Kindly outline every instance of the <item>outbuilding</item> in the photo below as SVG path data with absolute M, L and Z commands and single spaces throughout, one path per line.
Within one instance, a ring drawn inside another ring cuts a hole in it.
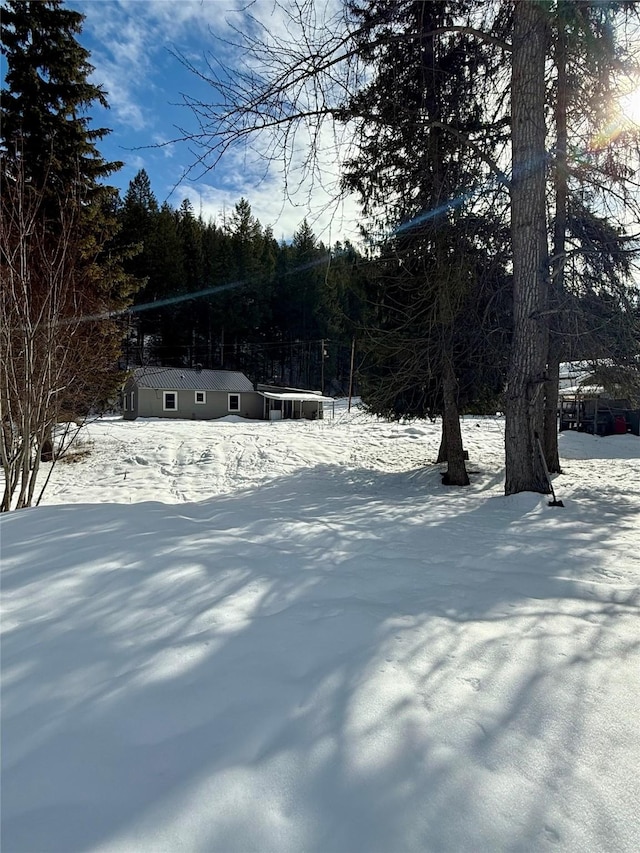
M 601 388 L 585 386 L 561 389 L 559 397 L 559 431 L 575 430 L 601 436 L 629 433 L 640 436 L 640 409 L 632 408 L 630 401 L 626 399 L 614 399 Z
M 640 436 L 640 408 L 638 408 L 638 388 L 631 392 L 635 399 L 631 400 L 621 393 L 619 384 L 616 383 L 616 369 L 614 364 L 606 360 L 595 366 L 588 362 L 569 362 L 560 364 L 559 416 L 559 431 L 574 430 L 601 436 L 629 433 Z M 613 371 L 613 381 L 606 382 L 607 371 Z M 630 389 L 627 382 L 627 394 Z

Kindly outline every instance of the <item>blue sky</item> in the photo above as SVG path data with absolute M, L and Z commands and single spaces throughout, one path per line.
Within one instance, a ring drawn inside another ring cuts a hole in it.
M 289 239 L 305 217 L 327 244 L 346 237 L 356 240 L 357 206 L 351 198 L 341 205 L 330 205 L 330 198 L 317 183 L 310 192 L 308 182 L 303 181 L 294 206 L 284 198 L 284 175 L 276 166 L 265 175 L 264 164 L 245 150 L 229 151 L 213 171 L 204 174 L 196 169 L 185 177 L 198 156 L 187 143 L 171 142 L 182 135 L 180 128 L 196 131 L 197 124 L 189 109 L 181 104 L 184 94 L 207 101 L 214 96 L 211 89 L 183 66 L 172 53 L 183 53 L 195 66 L 204 67 L 204 54 L 211 53 L 227 68 L 242 67 L 243 59 L 229 44 L 240 32 L 261 26 L 271 35 L 284 31 L 283 15 L 275 0 L 66 0 L 66 5 L 81 12 L 86 17 L 80 41 L 91 53 L 95 82 L 105 87 L 111 109 L 106 113 L 96 106 L 95 123 L 113 130 L 99 145 L 106 159 L 125 161 L 124 168 L 111 179 L 123 192 L 141 167 L 148 171 L 156 197 L 177 207 L 188 197 L 197 212 L 219 221 L 244 196 L 263 225 L 272 225 L 276 239 Z M 321 154 L 329 182 L 337 177 L 336 158 L 329 139 Z M 640 116 L 640 90 L 634 91 L 628 106 L 636 122 Z M 334 9 L 341 5 L 340 0 L 314 0 L 313 9 L 319 14 L 324 5 Z M 300 176 L 294 171 L 288 174 L 290 188 L 297 185 Z M 303 136 L 298 146 L 298 161 L 306 154 Z
M 95 68 L 93 80 L 106 88 L 110 109 L 106 114 L 98 107 L 95 112 L 96 123 L 113 129 L 99 147 L 106 158 L 124 161 L 125 166 L 112 180 L 123 192 L 141 167 L 148 172 L 156 198 L 177 208 L 184 198 L 189 198 L 196 211 L 218 220 L 244 196 L 263 225 L 272 225 L 277 239 L 288 239 L 306 216 L 317 234 L 328 243 L 354 234 L 356 212 L 354 204 L 326 209 L 327 197 L 316 187 L 310 205 L 304 188 L 296 197 L 296 207 L 285 201 L 283 175 L 275 168 L 265 175 L 263 166 L 245 150 L 230 151 L 212 172 L 195 171 L 184 177 L 197 158 L 189 144 L 171 141 L 182 135 L 180 129 L 197 129 L 196 121 L 188 108 L 181 104 L 183 93 L 206 100 L 213 96 L 209 87 L 181 65 L 171 51 L 185 55 L 194 64 L 202 67 L 204 54 L 211 51 L 229 68 L 242 61 L 235 51 L 214 38 L 214 33 L 227 41 L 233 37 L 233 26 L 242 30 L 248 25 L 244 8 L 250 7 L 251 16 L 270 30 L 279 26 L 277 9 L 272 0 L 257 0 L 252 4 L 242 0 L 67 0 L 66 5 L 86 15 L 80 41 L 91 53 L 91 61 Z

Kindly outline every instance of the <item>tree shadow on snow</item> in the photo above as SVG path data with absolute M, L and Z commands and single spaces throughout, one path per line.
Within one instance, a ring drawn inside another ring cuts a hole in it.
M 629 748 L 631 717 L 618 705 L 620 668 L 639 648 L 629 624 L 639 616 L 636 590 L 606 553 L 612 533 L 597 501 L 584 501 L 550 523 L 545 497 L 523 494 L 510 499 L 426 493 L 411 476 L 325 466 L 277 480 L 261 488 L 196 504 L 77 505 L 17 513 L 4 524 L 3 753 L 3 849 L 13 851 L 131 850 L 274 851 L 527 851 L 584 837 L 592 849 L 623 849 L 634 828 L 620 821 L 619 786 L 628 780 L 617 761 Z M 617 525 L 632 524 L 632 508 L 616 504 Z M 604 743 L 598 733 L 604 713 L 610 728 Z

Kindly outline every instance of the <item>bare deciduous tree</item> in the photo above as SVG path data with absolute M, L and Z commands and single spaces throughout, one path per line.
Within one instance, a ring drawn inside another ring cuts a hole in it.
M 92 278 L 92 266 L 86 243 L 79 235 L 78 220 L 81 212 L 76 199 L 70 198 L 59 206 L 59 215 L 54 228 L 43 214 L 43 192 L 32 185 L 20 167 L 10 170 L 4 164 L 0 227 L 0 270 L 2 285 L 0 297 L 0 421 L 2 425 L 0 456 L 4 478 L 4 488 L 0 511 L 32 506 L 41 461 L 54 459 L 53 435 L 57 424 L 73 419 L 90 408 L 96 384 L 94 378 L 113 360 L 112 341 L 102 328 L 114 321 L 101 315 L 101 302 Z

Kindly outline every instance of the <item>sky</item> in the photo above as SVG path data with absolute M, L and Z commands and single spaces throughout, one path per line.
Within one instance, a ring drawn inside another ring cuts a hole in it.
M 220 62 L 221 68 L 246 70 L 245 58 L 232 46 L 238 32 L 273 36 L 286 35 L 286 22 L 276 0 L 68 0 L 65 4 L 86 16 L 80 41 L 91 53 L 90 61 L 96 68 L 92 79 L 106 90 L 110 108 L 106 114 L 96 105 L 95 122 L 112 130 L 99 147 L 106 158 L 123 161 L 125 165 L 112 179 L 123 193 L 140 168 L 147 169 L 156 198 L 177 207 L 187 197 L 197 212 L 219 221 L 244 196 L 263 225 L 272 225 L 276 239 L 290 239 L 305 217 L 326 243 L 345 238 L 358 240 L 359 211 L 353 196 L 338 205 L 330 203 L 334 193 L 326 191 L 321 182 L 302 179 L 300 168 L 309 147 L 303 133 L 296 141 L 294 167 L 287 175 L 289 192 L 293 194 L 295 205 L 285 198 L 285 177 L 279 163 L 274 163 L 266 173 L 264 163 L 246 148 L 231 150 L 211 172 L 194 167 L 200 153 L 191 143 L 173 141 L 198 128 L 196 118 L 183 102 L 184 95 L 207 102 L 213 97 L 211 88 L 183 65 L 174 54 L 178 53 L 204 71 L 206 56 Z M 319 146 L 325 184 L 332 184 L 338 174 L 334 140 L 327 134 Z M 625 108 L 632 121 L 640 122 L 640 90 L 634 89 L 626 97 Z M 330 16 L 341 6 L 340 0 L 315 0 L 312 7 L 321 18 L 324 8 Z
M 559 438 L 563 473 L 553 479 L 562 507 L 548 507 L 548 496 L 528 493 L 504 497 L 504 419 L 465 417 L 461 424 L 472 484 L 464 490 L 442 486 L 437 460 L 440 422 L 389 423 L 347 406 L 337 402 L 335 419 L 281 422 L 100 419 L 88 427 L 66 462 L 56 464 L 41 507 L 0 515 L 2 555 L 2 849 L 16 853 L 171 853 L 356 853 L 594 852 L 637 853 L 640 834 L 640 649 L 638 634 L 640 575 L 640 438 L 630 434 L 600 437 L 563 431 Z
M 199 154 L 190 143 L 173 141 L 198 127 L 192 112 L 183 104 L 183 94 L 206 101 L 212 98 L 211 88 L 183 66 L 174 54 L 179 53 L 203 70 L 205 54 L 210 53 L 226 67 L 244 67 L 242 58 L 231 45 L 235 28 L 259 32 L 262 25 L 273 32 L 283 23 L 272 0 L 260 0 L 248 4 L 242 0 L 69 0 L 66 5 L 86 15 L 80 41 L 91 53 L 90 62 L 96 67 L 92 80 L 105 88 L 111 109 L 105 114 L 98 108 L 95 112 L 96 122 L 113 130 L 99 147 L 106 158 L 124 161 L 124 167 L 112 180 L 124 192 L 131 180 L 142 167 L 147 171 L 156 197 L 176 207 L 187 197 L 196 211 L 218 220 L 243 197 L 250 202 L 253 212 L 264 226 L 272 225 L 277 239 L 289 239 L 305 217 L 326 243 L 355 233 L 357 214 L 354 202 L 326 207 L 329 197 L 315 184 L 312 205 L 308 201 L 308 183 L 295 196 L 295 206 L 284 199 L 284 179 L 277 165 L 266 174 L 264 167 L 247 149 L 230 151 L 211 172 L 192 168 Z M 335 161 L 327 160 L 327 174 L 335 176 Z M 288 183 L 294 186 L 298 178 L 295 169 Z M 249 9 L 250 19 L 239 8 Z

